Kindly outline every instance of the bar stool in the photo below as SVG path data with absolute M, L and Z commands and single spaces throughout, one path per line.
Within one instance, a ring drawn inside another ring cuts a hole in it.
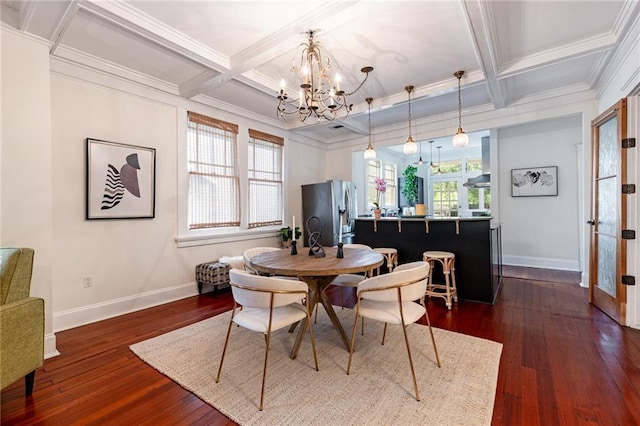
M 452 306 L 452 300 L 458 302 L 455 274 L 455 256 L 453 253 L 444 251 L 425 251 L 423 254 L 423 260 L 429 263 L 430 267 L 429 274 L 429 279 L 426 292 L 426 295 L 430 297 L 441 297 L 445 299 L 448 309 L 451 310 Z M 444 283 L 439 284 L 433 283 L 433 272 L 435 261 L 438 261 L 442 266 L 444 278 Z
M 393 272 L 393 269 L 398 266 L 397 253 L 397 249 L 393 248 L 374 248 L 373 251 L 382 254 L 386 260 L 388 272 Z M 376 271 L 376 275 L 380 275 L 380 267 L 378 267 Z

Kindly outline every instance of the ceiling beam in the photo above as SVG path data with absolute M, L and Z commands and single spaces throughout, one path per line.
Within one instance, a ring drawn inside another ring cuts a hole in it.
M 32 21 L 38 1 L 32 1 L 30 2 L 21 2 L 19 12 L 19 21 L 18 25 L 20 30 L 27 32 L 30 32 L 29 27 Z
M 68 2 L 60 20 L 59 21 L 50 38 L 53 43 L 49 51 L 50 54 L 54 54 L 71 22 L 76 15 L 79 9 L 79 0 L 73 0 Z
M 205 92 L 238 77 L 255 68 L 292 49 L 292 45 L 287 44 L 291 41 L 291 34 L 302 33 L 317 24 L 319 15 L 324 21 L 328 20 L 334 26 L 338 26 L 339 17 L 347 15 L 343 12 L 359 2 L 355 1 L 347 3 L 335 0 L 322 3 L 320 7 L 316 8 L 263 38 L 234 55 L 229 60 L 230 65 L 228 69 L 207 81 L 203 81 L 199 90 L 195 88 L 188 92 L 180 93 L 184 97 L 194 96 L 199 92 Z M 277 80 L 269 84 L 271 92 L 276 92 L 279 88 Z M 327 31 L 328 27 L 322 30 Z
M 615 47 L 617 39 L 615 35 L 611 34 L 604 35 L 582 40 L 571 44 L 565 45 L 532 55 L 530 55 L 503 65 L 499 73 L 499 78 L 505 78 L 547 67 L 555 65 L 578 58 L 589 55 L 610 51 Z
M 230 65 L 228 57 L 192 39 L 162 23 L 152 19 L 137 9 L 123 2 L 111 0 L 83 0 L 80 4 L 81 9 L 134 34 L 146 40 L 171 51 L 178 55 L 204 67 L 220 72 L 228 71 Z
M 491 6 L 490 2 L 486 2 L 481 0 L 461 0 L 462 7 L 465 15 L 478 62 L 486 80 L 488 89 L 489 95 L 495 108 L 504 108 L 506 105 L 505 95 L 498 77 L 498 62 L 496 47 L 495 25 L 492 19 Z

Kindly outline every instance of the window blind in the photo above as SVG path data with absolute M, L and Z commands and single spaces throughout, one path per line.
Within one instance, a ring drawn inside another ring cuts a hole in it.
M 237 164 L 237 146 L 238 126 L 233 124 L 192 112 L 188 112 L 188 121 L 187 150 L 189 179 L 188 226 L 190 230 L 198 229 L 240 226 L 240 193 L 239 176 Z
M 282 171 L 284 139 L 276 136 L 249 129 L 248 177 L 249 199 L 249 216 L 248 227 L 253 228 L 272 225 L 281 225 L 283 213 L 283 175 Z

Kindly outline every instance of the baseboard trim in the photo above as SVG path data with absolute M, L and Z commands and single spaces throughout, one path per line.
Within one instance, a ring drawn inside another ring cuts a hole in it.
M 44 358 L 46 359 L 54 357 L 60 355 L 60 354 L 56 347 L 56 337 L 54 333 L 50 333 L 45 335 L 44 340 Z
M 503 255 L 503 264 L 506 265 L 528 267 L 548 269 L 572 271 L 581 271 L 580 267 L 579 260 L 558 259 L 552 258 L 540 258 L 523 256 L 509 255 Z
M 189 283 L 117 299 L 97 304 L 85 306 L 79 308 L 58 312 L 53 314 L 53 326 L 54 332 L 66 330 L 91 323 L 171 302 L 193 296 L 198 294 L 196 282 L 194 281 Z

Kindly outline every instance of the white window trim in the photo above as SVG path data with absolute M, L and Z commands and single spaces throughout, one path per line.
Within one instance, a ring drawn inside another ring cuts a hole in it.
M 281 226 L 276 225 L 250 229 L 248 227 L 248 212 L 247 208 L 248 186 L 248 132 L 249 126 L 239 118 L 234 120 L 238 122 L 238 165 L 240 172 L 241 215 L 241 227 L 235 227 L 188 230 L 188 207 L 189 175 L 187 167 L 187 107 L 177 107 L 177 139 L 178 143 L 177 150 L 177 181 L 178 213 L 177 234 L 175 238 L 178 248 L 214 244 L 220 244 L 239 241 L 256 240 L 272 237 L 278 237 Z M 283 191 L 283 211 L 287 212 L 287 193 L 285 184 Z M 205 115 L 212 116 L 211 111 L 203 111 L 196 108 L 189 108 L 189 110 Z M 233 122 L 234 117 L 216 116 L 222 120 Z M 284 150 L 283 160 L 286 165 L 287 150 Z M 283 178 L 286 183 L 287 171 L 283 169 Z M 286 214 L 283 222 L 286 222 Z

